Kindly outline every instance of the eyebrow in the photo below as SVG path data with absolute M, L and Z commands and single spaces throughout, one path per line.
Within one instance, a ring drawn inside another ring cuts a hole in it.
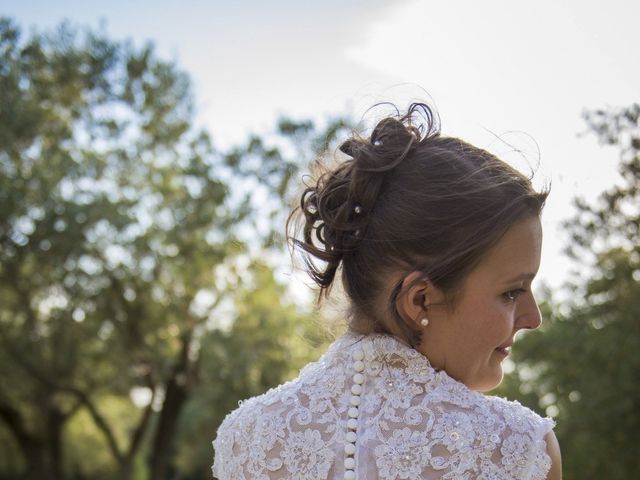
M 505 281 L 505 283 L 512 283 L 517 281 L 533 279 L 536 275 L 537 271 L 536 273 L 531 273 L 527 272 L 529 273 L 523 273 L 517 276 Z

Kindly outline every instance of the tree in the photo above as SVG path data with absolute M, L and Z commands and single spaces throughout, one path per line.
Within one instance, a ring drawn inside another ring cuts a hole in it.
M 87 411 L 104 436 L 118 468 L 118 478 L 129 478 L 134 460 L 150 430 L 154 406 L 158 409 L 148 467 L 156 479 L 162 476 L 179 416 L 199 364 L 197 342 L 209 315 L 226 292 L 219 290 L 207 303 L 199 302 L 202 289 L 215 283 L 216 267 L 243 250 L 242 244 L 233 237 L 231 228 L 245 217 L 249 209 L 227 205 L 228 187 L 219 177 L 225 158 L 215 154 L 207 134 L 192 128 L 192 102 L 188 77 L 174 66 L 156 59 L 151 46 L 137 49 L 128 44 L 117 44 L 94 32 L 80 33 L 65 24 L 53 35 L 36 35 L 24 42 L 18 28 L 5 18 L 0 21 L 0 263 L 0 370 L 4 386 L 0 398 L 0 415 L 27 462 L 29 479 L 64 478 L 63 428 L 79 408 Z M 133 414 L 125 423 L 127 442 L 118 441 L 119 431 L 101 409 L 103 400 L 114 395 L 129 403 Z M 141 410 L 128 399 L 133 386 L 149 392 L 152 400 Z
M 632 447 L 640 438 L 640 387 L 636 379 L 640 366 L 640 247 L 638 233 L 640 214 L 640 105 L 635 104 L 630 107 L 589 112 L 584 115 L 590 130 L 604 143 L 617 146 L 620 150 L 620 183 L 603 192 L 595 205 L 590 205 L 580 199 L 576 200 L 577 215 L 566 223 L 571 240 L 567 252 L 577 261 L 582 261 L 590 267 L 590 277 L 571 282 L 572 301 L 560 304 L 547 292 L 547 321 L 539 331 L 528 333 L 514 351 L 515 361 L 522 366 L 504 383 L 503 392 L 516 396 L 536 409 L 544 409 L 558 418 L 557 432 L 562 449 L 565 479 L 607 478 L 612 479 L 635 478 L 640 475 L 640 461 Z
M 25 479 L 60 479 L 70 476 L 131 478 L 141 464 L 150 478 L 165 478 L 177 448 L 174 442 L 180 428 L 188 429 L 204 398 L 215 397 L 214 406 L 227 410 L 234 398 L 254 394 L 283 381 L 309 354 L 297 343 L 279 354 L 274 353 L 291 325 L 304 323 L 305 317 L 254 289 L 245 303 L 256 307 L 268 321 L 262 336 L 241 327 L 253 321 L 250 313 L 227 308 L 244 290 L 236 280 L 249 273 L 240 259 L 247 256 L 247 244 L 264 257 L 264 246 L 277 250 L 282 244 L 276 242 L 291 191 L 290 180 L 309 157 L 332 142 L 346 122 L 337 118 L 321 131 L 307 121 L 280 120 L 276 147 L 253 135 L 245 145 L 225 154 L 215 151 L 207 133 L 193 125 L 193 101 L 187 74 L 156 58 L 152 45 L 141 48 L 108 40 L 103 33 L 81 32 L 64 23 L 55 33 L 23 39 L 19 28 L 7 19 L 0 19 L 0 339 L 0 436 L 23 458 L 8 469 L 26 468 Z M 235 379 L 235 388 L 221 390 L 210 382 L 232 380 L 215 363 L 235 359 L 232 369 L 252 368 L 248 378 Z M 91 442 L 102 442 L 115 467 L 109 469 L 105 462 L 98 468 L 83 455 Z M 264 267 L 255 267 L 259 285 L 272 295 L 280 295 Z M 267 358 L 243 366 L 237 348 L 254 355 L 264 349 Z M 251 190 L 262 188 L 270 201 L 258 205 Z M 233 321 L 239 319 L 230 335 L 219 320 Z M 212 432 L 222 410 L 204 415 L 213 419 Z M 260 231 L 258 217 L 272 220 Z M 216 372 L 208 382 L 201 368 Z M 203 356 L 203 344 L 215 353 Z M 273 315 L 283 316 L 279 327 Z

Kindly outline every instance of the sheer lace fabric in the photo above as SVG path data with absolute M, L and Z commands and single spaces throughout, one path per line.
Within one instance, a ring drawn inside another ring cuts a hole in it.
M 364 354 L 364 370 L 355 446 L 355 478 L 371 480 L 414 479 L 505 479 L 544 480 L 551 465 L 543 436 L 555 425 L 551 419 L 541 417 L 518 403 L 472 391 L 443 372 L 434 370 L 423 355 L 393 336 L 378 334 L 364 336 L 349 332 L 337 339 L 320 359 L 304 367 L 297 378 L 246 401 L 227 416 L 219 428 L 214 443 L 215 454 L 212 472 L 219 480 L 324 479 L 345 479 L 345 461 L 352 379 L 353 351 L 359 348 Z

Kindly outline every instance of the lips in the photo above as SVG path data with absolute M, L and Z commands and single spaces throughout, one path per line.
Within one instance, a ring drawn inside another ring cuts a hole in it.
M 498 352 L 506 356 L 509 355 L 511 348 L 511 346 L 508 346 L 504 347 L 499 347 L 495 349 Z
M 495 350 L 504 355 L 509 355 L 513 342 L 511 341 L 510 341 L 496 348 Z

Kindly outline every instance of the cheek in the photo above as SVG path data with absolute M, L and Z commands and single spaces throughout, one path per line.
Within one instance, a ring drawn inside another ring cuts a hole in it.
M 479 349 L 486 348 L 487 345 L 496 346 L 505 340 L 513 328 L 512 323 L 512 313 L 509 306 L 495 302 L 483 301 L 485 302 L 475 302 L 465 309 L 464 316 L 461 323 L 461 333 L 468 341 Z

